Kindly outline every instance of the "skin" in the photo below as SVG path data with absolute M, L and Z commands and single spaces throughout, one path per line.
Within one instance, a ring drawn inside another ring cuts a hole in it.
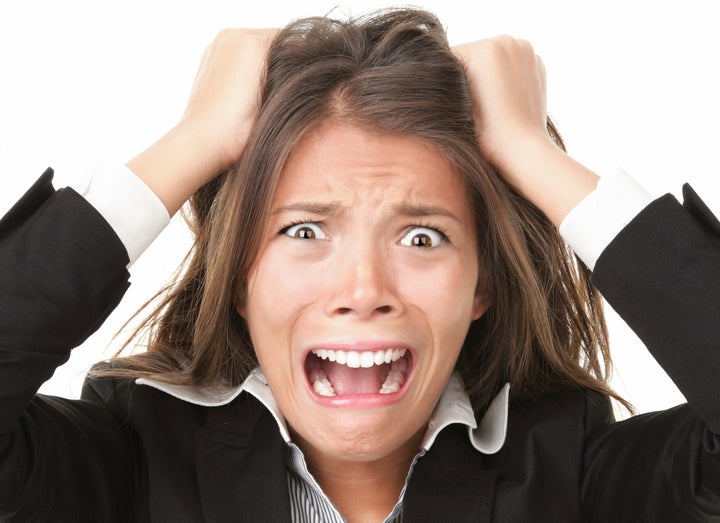
M 524 196 L 542 210 L 555 225 L 559 226 L 566 214 L 596 187 L 598 176 L 576 161 L 555 145 L 546 130 L 546 74 L 543 62 L 535 53 L 529 42 L 505 36 L 455 46 L 454 51 L 464 65 L 475 104 L 475 120 L 480 148 L 485 158 Z
M 184 202 L 204 184 L 232 165 L 239 159 L 256 118 L 259 102 L 259 92 L 266 53 L 276 29 L 227 29 L 220 32 L 212 43 L 204 52 L 184 114 L 179 123 L 146 150 L 127 162 L 127 166 L 152 189 L 172 216 Z
M 474 292 L 477 269 L 468 255 L 472 248 L 469 231 L 461 228 L 449 235 L 453 246 L 431 250 L 431 262 L 419 261 L 412 247 L 398 246 L 402 228 L 388 203 L 437 197 L 448 201 L 436 202 L 460 215 L 460 223 L 467 224 L 465 196 L 447 183 L 434 189 L 425 169 L 431 166 L 447 180 L 454 180 L 437 155 L 422 144 L 407 138 L 374 136 L 349 128 L 335 127 L 332 138 L 319 130 L 301 144 L 283 174 L 274 205 L 281 207 L 294 198 L 317 200 L 318 193 L 341 201 L 344 211 L 336 216 L 307 216 L 299 219 L 324 222 L 331 241 L 311 240 L 312 246 L 277 234 L 278 220 L 266 236 L 264 250 L 253 272 L 250 299 L 241 311 L 249 320 L 260 360 L 294 435 L 321 485 L 349 521 L 382 521 L 396 500 L 410 460 L 423 436 L 425 424 L 454 362 L 469 321 L 484 310 L 485 305 Z M 545 68 L 528 42 L 504 36 L 457 46 L 454 50 L 465 66 L 476 109 L 475 120 L 481 152 L 508 182 L 558 225 L 568 212 L 597 185 L 597 176 L 556 147 L 546 132 Z M 129 168 L 157 194 L 171 215 L 201 186 L 239 159 L 256 116 L 259 87 L 267 46 L 275 31 L 234 29 L 221 32 L 205 53 L 185 113 L 179 123 L 157 142 L 128 162 Z M 373 336 L 400 338 L 418 351 L 410 386 L 398 401 L 381 408 L 335 409 L 332 417 L 307 392 L 299 369 L 305 346 L 329 338 L 366 338 L 371 324 Z M 428 274 L 461 294 L 462 313 L 449 320 L 429 298 L 444 299 L 431 290 L 417 291 Z M 273 275 L 275 290 L 284 290 L 271 314 L 260 290 L 271 287 Z M 292 278 L 298 267 L 288 268 L 288 259 L 298 263 L 298 249 L 313 252 L 302 269 L 303 278 Z M 461 259 L 472 269 L 457 273 Z M 361 180 L 348 180 L 351 172 L 362 173 Z M 420 154 L 426 160 L 418 165 L 412 154 Z M 317 172 L 325 173 L 327 180 L 319 183 Z M 411 180 L 406 169 L 413 166 L 416 170 Z M 272 351 L 269 344 L 277 341 L 279 350 Z M 394 140 L 395 149 L 382 149 Z M 344 155 L 332 154 L 338 146 Z M 401 424 L 390 413 L 403 417 Z M 273 323 L 278 316 L 287 323 Z
M 453 50 L 464 64 L 476 107 L 475 123 L 478 131 L 479 145 L 484 155 L 517 190 L 542 210 L 557 226 L 574 206 L 596 187 L 598 176 L 568 156 L 550 140 L 545 128 L 546 108 L 545 66 L 528 42 L 505 35 L 455 46 Z M 257 114 L 259 90 L 266 52 L 276 29 L 226 29 L 220 32 L 203 56 L 184 115 L 176 126 L 147 149 L 126 163 L 128 167 L 155 192 L 172 216 L 198 188 L 234 163 L 240 156 Z
M 276 399 L 316 478 L 337 505 L 357 505 L 357 488 L 338 489 L 338 478 L 349 474 L 372 488 L 362 490 L 371 504 L 387 499 L 380 511 L 387 514 L 397 500 L 405 476 L 434 407 L 454 367 L 470 322 L 482 315 L 488 305 L 477 289 L 478 266 L 473 214 L 460 179 L 439 151 L 414 138 L 371 134 L 331 121 L 310 134 L 295 149 L 282 173 L 274 198 L 264 246 L 249 278 L 247 303 L 239 310 L 248 323 L 255 351 Z M 329 406 L 308 388 L 304 364 L 309 348 L 337 346 L 361 348 L 375 345 L 408 347 L 414 353 L 407 387 L 391 395 L 371 395 L 379 402 L 368 404 L 365 397 Z M 432 239 L 432 247 L 412 246 L 412 238 Z M 300 230 L 314 233 L 315 239 L 296 238 Z M 379 474 L 394 481 L 371 481 Z

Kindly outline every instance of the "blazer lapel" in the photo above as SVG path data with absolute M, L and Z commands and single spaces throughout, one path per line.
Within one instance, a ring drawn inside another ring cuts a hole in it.
M 262 521 L 285 522 L 291 519 L 286 475 L 285 446 L 272 415 L 254 398 L 245 393 L 227 405 L 210 409 L 205 427 L 198 427 L 195 434 L 197 479 L 205 521 L 211 523 L 219 523 L 245 521 Z
M 486 468 L 483 454 L 472 447 L 468 439 L 467 427 L 460 425 L 453 425 L 442 431 L 429 451 L 417 461 L 408 485 L 405 496 L 403 516 L 405 521 L 424 522 L 451 521 L 455 523 L 473 522 L 490 523 L 492 519 L 497 471 Z

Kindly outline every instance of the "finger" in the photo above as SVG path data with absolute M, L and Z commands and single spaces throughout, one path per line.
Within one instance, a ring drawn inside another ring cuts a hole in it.
M 537 76 L 541 86 L 546 87 L 546 70 L 544 62 L 540 56 L 536 54 L 535 56 L 536 68 Z

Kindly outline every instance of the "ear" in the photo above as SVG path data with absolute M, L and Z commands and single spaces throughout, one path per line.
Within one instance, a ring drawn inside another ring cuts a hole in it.
M 492 302 L 489 292 L 478 289 L 476 289 L 475 295 L 473 301 L 473 315 L 472 317 L 473 321 L 478 319 L 483 316 L 490 306 L 491 306 Z

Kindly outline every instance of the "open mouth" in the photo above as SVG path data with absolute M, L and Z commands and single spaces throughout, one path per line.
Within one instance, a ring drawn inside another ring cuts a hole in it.
M 405 348 L 388 348 L 383 350 L 361 351 L 325 349 L 316 349 L 309 352 L 305 362 L 305 369 L 308 380 L 313 389 L 318 395 L 328 397 L 373 394 L 389 395 L 399 391 L 406 382 L 411 362 L 411 352 Z

